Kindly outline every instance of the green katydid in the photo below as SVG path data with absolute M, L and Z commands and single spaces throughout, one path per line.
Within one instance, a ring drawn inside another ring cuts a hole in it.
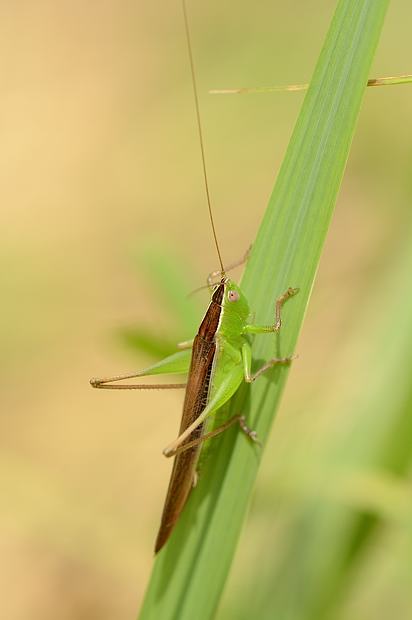
M 222 261 L 214 225 L 210 200 L 194 68 L 186 8 L 183 0 L 183 8 L 197 119 L 207 200 L 212 228 L 220 263 L 220 270 L 209 276 L 208 283 L 212 291 L 212 298 L 197 334 L 193 340 L 181 344 L 181 350 L 159 362 L 141 371 L 118 376 L 91 380 L 92 387 L 110 389 L 151 389 L 186 388 L 181 424 L 178 437 L 163 450 L 164 456 L 175 457 L 160 527 L 154 551 L 159 551 L 169 538 L 197 478 L 196 469 L 201 443 L 223 431 L 235 423 L 254 441 L 258 441 L 255 432 L 247 427 L 243 415 L 235 415 L 214 431 L 207 432 L 207 420 L 214 414 L 234 395 L 243 381 L 250 383 L 274 365 L 290 363 L 292 357 L 272 358 L 252 374 L 252 352 L 249 336 L 278 332 L 281 326 L 281 309 L 285 301 L 298 292 L 298 288 L 289 288 L 276 300 L 274 323 L 270 325 L 259 325 L 249 322 L 250 310 L 246 299 L 238 285 L 227 277 Z M 187 374 L 187 383 L 151 385 L 137 384 L 117 384 L 120 380 L 162 374 Z M 219 275 L 219 282 L 212 287 L 213 276 Z

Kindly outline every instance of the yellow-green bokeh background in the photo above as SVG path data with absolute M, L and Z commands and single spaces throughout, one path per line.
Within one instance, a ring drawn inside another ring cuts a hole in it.
M 153 544 L 170 467 L 160 450 L 176 434 L 181 396 L 174 393 L 116 393 L 91 391 L 88 377 L 138 367 L 148 361 L 121 347 L 115 333 L 120 326 L 146 323 L 161 330 L 167 329 L 167 310 L 157 303 L 147 279 L 136 267 L 135 255 L 141 247 L 166 245 L 188 263 L 196 286 L 217 263 L 207 219 L 180 2 L 44 2 L 3 3 L 0 20 L 2 137 L 1 254 L 2 319 L 0 324 L 2 368 L 0 470 L 1 485 L 0 546 L 1 616 L 9 620 L 134 618 L 150 572 Z M 326 384 L 334 385 L 333 403 L 350 390 L 352 361 L 368 346 L 368 334 L 353 329 L 379 286 L 380 278 L 400 246 L 407 244 L 411 195 L 411 86 L 368 89 L 338 203 L 290 379 L 263 467 L 260 485 L 267 485 L 274 467 L 273 455 L 291 456 L 299 470 L 297 442 L 317 445 L 327 433 L 321 414 Z M 222 251 L 228 263 L 239 257 L 253 240 L 298 113 L 303 95 L 290 93 L 236 97 L 208 97 L 208 88 L 308 82 L 334 9 L 334 2 L 261 2 L 189 3 L 212 193 Z M 390 7 L 371 77 L 411 71 L 410 2 L 402 0 Z M 373 591 L 380 579 L 390 588 L 389 576 L 358 580 L 345 599 L 352 618 L 368 618 L 377 612 Z M 249 548 L 260 518 L 258 501 L 243 537 L 225 602 L 231 609 L 254 552 Z M 276 551 L 276 504 L 287 523 L 287 492 L 277 499 L 274 476 L 273 534 Z M 376 563 L 395 553 L 389 537 L 375 542 Z M 335 431 L 348 420 L 332 408 L 327 415 Z M 382 356 L 391 331 L 390 316 L 382 326 Z

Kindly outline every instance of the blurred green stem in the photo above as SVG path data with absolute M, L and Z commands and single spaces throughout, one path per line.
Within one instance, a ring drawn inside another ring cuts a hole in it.
M 209 90 L 209 94 L 263 94 L 275 92 L 296 92 L 305 91 L 309 88 L 309 84 L 305 83 L 297 84 L 280 85 L 264 87 L 243 87 L 235 88 L 215 89 Z M 404 75 L 373 78 L 368 79 L 366 86 L 371 87 L 394 85 L 408 84 L 412 83 L 412 74 L 404 74 Z

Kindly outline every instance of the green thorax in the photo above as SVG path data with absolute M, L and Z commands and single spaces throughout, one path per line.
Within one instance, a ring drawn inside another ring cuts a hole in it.
M 250 313 L 248 303 L 244 295 L 237 284 L 231 280 L 227 279 L 224 285 L 224 293 L 222 301 L 222 310 L 218 330 L 219 334 L 228 340 L 236 340 L 243 335 L 243 329 L 247 322 Z

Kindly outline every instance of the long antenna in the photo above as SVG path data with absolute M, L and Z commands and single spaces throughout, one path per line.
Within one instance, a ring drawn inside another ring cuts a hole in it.
M 186 36 L 191 71 L 193 91 L 195 103 L 197 122 L 200 144 L 204 180 L 208 206 L 209 216 L 210 220 L 215 244 L 221 269 L 222 276 L 224 276 L 225 272 L 218 242 L 216 230 L 212 211 L 207 172 L 204 146 L 198 96 L 193 58 L 187 12 L 185 0 L 182 0 L 182 6 L 183 10 Z

